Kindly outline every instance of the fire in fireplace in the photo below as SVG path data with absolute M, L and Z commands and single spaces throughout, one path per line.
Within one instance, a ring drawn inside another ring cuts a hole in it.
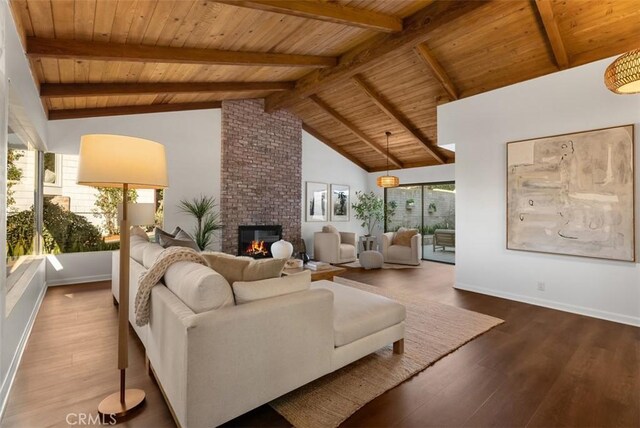
M 259 241 L 253 240 L 249 246 L 245 250 L 245 254 L 252 256 L 268 256 L 269 252 L 266 248 L 265 241 L 261 240 Z
M 263 258 L 272 257 L 270 250 L 271 245 L 282 238 L 282 226 L 278 225 L 248 225 L 246 226 L 239 226 L 238 233 L 239 238 L 238 245 L 238 255 L 249 256 L 255 258 Z

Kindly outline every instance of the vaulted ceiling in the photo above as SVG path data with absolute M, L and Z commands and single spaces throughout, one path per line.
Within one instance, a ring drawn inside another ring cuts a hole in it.
M 392 131 L 389 161 L 392 169 L 454 162 L 454 153 L 436 146 L 436 105 L 619 54 L 640 46 L 640 8 L 637 0 L 504 0 L 482 1 L 342 0 L 330 1 L 258 0 L 254 1 L 160 0 L 11 0 L 11 4 L 49 119 L 57 119 L 218 107 L 223 99 L 264 98 L 267 112 L 285 107 L 300 117 L 307 131 L 370 172 L 385 169 L 385 131 Z

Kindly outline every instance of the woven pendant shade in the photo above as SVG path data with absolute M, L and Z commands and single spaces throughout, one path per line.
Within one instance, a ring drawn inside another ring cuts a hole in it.
M 616 59 L 612 64 L 607 67 L 604 78 L 607 88 L 613 92 L 619 94 L 629 94 L 640 93 L 640 48 L 624 54 Z
M 378 187 L 387 188 L 398 187 L 399 185 L 399 178 L 395 176 L 385 175 L 383 176 L 379 176 L 377 179 L 377 185 Z
M 390 131 L 385 132 L 386 138 L 386 159 L 387 165 L 386 163 L 387 168 L 386 175 L 377 178 L 377 186 L 383 188 L 391 188 L 399 186 L 399 177 L 389 175 L 389 138 L 391 135 Z

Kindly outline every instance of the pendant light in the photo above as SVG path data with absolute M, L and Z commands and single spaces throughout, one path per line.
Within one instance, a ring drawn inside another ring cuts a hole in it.
M 607 88 L 613 92 L 619 94 L 629 94 L 640 93 L 640 48 L 626 53 L 617 58 L 614 62 L 607 67 L 604 78 Z
M 399 179 L 397 176 L 393 176 L 389 175 L 389 138 L 391 134 L 389 131 L 385 132 L 386 138 L 386 167 L 387 171 L 386 175 L 377 178 L 377 186 L 384 188 L 391 188 L 399 186 Z

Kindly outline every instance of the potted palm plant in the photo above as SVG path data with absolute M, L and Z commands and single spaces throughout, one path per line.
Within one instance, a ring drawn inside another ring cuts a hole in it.
M 196 219 L 196 226 L 193 231 L 194 239 L 200 250 L 205 250 L 212 242 L 214 233 L 222 228 L 219 218 L 219 213 L 216 208 L 217 206 L 215 198 L 202 195 L 190 200 L 181 200 L 178 206 L 180 211 L 191 215 Z

